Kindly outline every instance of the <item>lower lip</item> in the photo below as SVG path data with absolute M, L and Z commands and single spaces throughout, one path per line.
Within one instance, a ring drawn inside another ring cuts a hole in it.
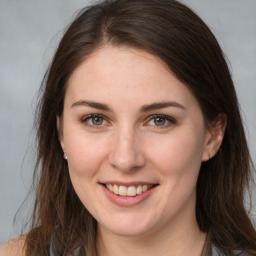
M 127 207 L 131 207 L 139 204 L 146 200 L 155 190 L 157 186 L 155 186 L 147 191 L 137 195 L 133 197 L 127 196 L 123 196 L 117 195 L 112 192 L 109 190 L 103 185 L 101 185 L 103 189 L 103 190 L 110 201 L 119 206 Z

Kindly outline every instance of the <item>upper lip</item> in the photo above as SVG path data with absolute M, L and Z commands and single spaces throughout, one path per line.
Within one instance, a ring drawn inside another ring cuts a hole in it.
M 100 182 L 100 184 L 112 184 L 112 185 L 114 184 L 120 186 L 124 186 L 128 187 L 132 186 L 147 185 L 157 185 L 159 184 L 150 182 L 142 181 L 138 181 L 130 182 L 114 181 L 108 181 L 104 182 Z

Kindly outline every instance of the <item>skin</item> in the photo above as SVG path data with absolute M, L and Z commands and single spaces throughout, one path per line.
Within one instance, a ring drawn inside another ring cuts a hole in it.
M 200 255 L 206 237 L 199 229 L 196 221 L 195 212 L 196 195 L 195 191 L 197 178 L 202 160 L 206 161 L 217 152 L 222 140 L 224 131 L 224 124 L 210 131 L 206 129 L 203 115 L 197 100 L 187 87 L 178 80 L 174 76 L 162 61 L 145 51 L 128 48 L 105 47 L 97 50 L 74 71 L 69 81 L 66 93 L 62 121 L 58 118 L 57 123 L 60 134 L 60 143 L 68 158 L 68 164 L 72 183 L 77 194 L 84 205 L 98 222 L 97 248 L 100 255 L 183 255 Z M 147 199 L 134 206 L 126 207 L 117 205 L 111 201 L 107 197 L 101 184 L 112 183 L 117 182 L 132 183 L 136 182 L 156 184 L 157 186 Z M 154 104 L 172 102 L 172 106 L 159 107 L 151 109 L 145 107 Z M 89 116 L 93 114 L 100 114 L 99 120 Z M 157 119 L 153 115 L 164 115 L 168 117 Z M 104 107 L 97 105 L 88 104 L 88 102 L 104 104 Z
M 97 245 L 98 256 L 133 255 L 143 256 L 158 255 L 186 255 L 197 256 L 201 255 L 206 236 L 198 227 L 195 214 L 196 194 L 195 189 L 201 163 L 214 156 L 218 150 L 224 134 L 226 119 L 222 115 L 210 129 L 206 129 L 204 118 L 199 105 L 191 91 L 175 77 L 164 63 L 156 57 L 144 51 L 128 48 L 118 48 L 107 46 L 97 50 L 74 71 L 70 78 L 65 97 L 63 114 L 61 118 L 57 116 L 57 124 L 61 145 L 68 158 L 68 163 L 71 180 L 77 194 L 84 205 L 98 222 Z M 156 186 L 150 196 L 138 204 L 126 207 L 115 204 L 107 197 L 101 184 L 119 182 L 133 184 L 134 182 L 155 184 Z M 24 239 L 20 238 L 0 248 L 0 255 L 23 255 Z M 89 118 L 93 114 L 100 114 L 100 118 Z M 157 119 L 154 115 L 164 115 Z M 161 103 L 172 103 L 165 106 Z
M 23 236 L 18 238 L 8 242 L 9 243 L 0 246 L 0 256 L 25 256 L 25 237 Z

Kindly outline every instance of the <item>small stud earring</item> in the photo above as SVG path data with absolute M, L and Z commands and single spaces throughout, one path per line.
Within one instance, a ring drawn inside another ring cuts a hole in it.
M 63 153 L 63 157 L 66 161 L 68 158 L 65 152 Z

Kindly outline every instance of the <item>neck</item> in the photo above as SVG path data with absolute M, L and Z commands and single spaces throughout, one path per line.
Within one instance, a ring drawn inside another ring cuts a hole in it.
M 202 253 L 206 238 L 206 234 L 200 231 L 196 222 L 196 221 L 191 225 L 186 225 L 189 223 L 185 223 L 177 227 L 172 226 L 172 230 L 171 233 L 169 227 L 163 228 L 160 230 L 156 230 L 143 235 L 135 236 L 121 236 L 114 234 L 107 230 L 103 227 L 99 226 L 98 228 L 97 241 L 97 246 L 98 256 L 115 256 L 119 255 L 126 256 L 130 255 L 139 256 L 152 256 L 150 255 L 175 256 L 187 255 L 194 256 L 200 256 Z

